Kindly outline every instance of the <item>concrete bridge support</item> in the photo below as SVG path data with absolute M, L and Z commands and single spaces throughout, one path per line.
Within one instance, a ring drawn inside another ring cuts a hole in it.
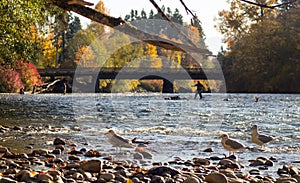
M 166 80 L 168 79 L 163 79 L 163 84 L 162 93 L 174 93 L 174 83 L 173 85 L 174 81 Z

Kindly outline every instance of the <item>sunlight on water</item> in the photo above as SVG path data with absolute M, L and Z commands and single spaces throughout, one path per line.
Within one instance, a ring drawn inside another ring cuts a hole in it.
M 197 156 L 209 156 L 216 155 L 221 156 L 228 153 L 222 148 L 219 136 L 224 133 L 228 133 L 231 137 L 238 139 L 246 145 L 255 146 L 250 140 L 251 126 L 258 123 L 261 132 L 277 136 L 276 140 L 268 145 L 269 150 L 265 152 L 248 152 L 239 154 L 240 159 L 247 161 L 250 157 L 262 155 L 268 157 L 274 156 L 287 162 L 295 159 L 300 151 L 300 116 L 299 111 L 300 95 L 256 94 L 204 94 L 204 100 L 194 99 L 194 94 L 173 94 L 180 96 L 181 100 L 164 100 L 172 94 L 145 93 L 140 94 L 127 93 L 123 94 L 97 94 L 45 95 L 24 95 L 0 94 L 0 108 L 1 124 L 10 126 L 43 125 L 47 124 L 67 128 L 65 132 L 61 130 L 60 135 L 82 142 L 88 142 L 89 147 L 109 151 L 113 149 L 106 139 L 105 134 L 110 128 L 114 129 L 124 136 L 130 139 L 135 138 L 152 141 L 147 150 L 153 153 L 156 161 L 169 160 L 176 156 L 184 158 L 191 158 Z M 206 154 L 201 151 L 210 147 L 214 148 L 214 153 Z M 47 134 L 45 138 L 38 139 L 34 141 L 43 141 L 47 138 L 51 138 L 51 134 Z M 258 103 L 253 100 L 254 95 L 262 98 Z M 80 127 L 80 131 L 71 131 L 74 126 Z M 8 144 L 3 136 L 0 144 Z M 8 142 L 13 143 L 13 139 Z

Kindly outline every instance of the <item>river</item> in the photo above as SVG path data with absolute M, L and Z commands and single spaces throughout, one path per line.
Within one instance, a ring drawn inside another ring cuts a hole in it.
M 136 137 L 140 140 L 151 141 L 151 143 L 147 148 L 154 156 L 152 161 L 167 161 L 177 157 L 184 159 L 199 157 L 222 156 L 229 153 L 221 146 L 220 134 L 228 133 L 230 137 L 237 139 L 248 146 L 258 147 L 250 141 L 251 125 L 258 124 L 261 132 L 275 136 L 277 140 L 267 145 L 267 151 L 254 151 L 246 150 L 237 154 L 241 162 L 247 165 L 249 159 L 261 156 L 268 157 L 275 157 L 278 161 L 277 165 L 272 168 L 267 172 L 276 171 L 279 166 L 291 164 L 300 160 L 300 94 L 219 94 L 205 93 L 202 100 L 194 99 L 194 94 L 129 93 L 113 93 L 111 94 L 40 94 L 34 95 L 0 94 L 0 124 L 5 126 L 40 126 L 63 127 L 59 132 L 54 132 L 37 131 L 29 135 L 17 132 L 3 134 L 0 139 L 0 144 L 11 147 L 16 150 L 24 149 L 27 144 L 45 144 L 57 137 L 61 137 L 85 147 L 113 153 L 114 149 L 106 140 L 105 133 L 110 129 L 114 129 L 124 136 L 130 139 Z M 203 150 L 210 147 L 215 150 L 211 153 L 203 152 Z M 180 97 L 180 100 L 166 100 L 175 95 Z M 254 97 L 259 97 L 259 101 L 255 102 Z

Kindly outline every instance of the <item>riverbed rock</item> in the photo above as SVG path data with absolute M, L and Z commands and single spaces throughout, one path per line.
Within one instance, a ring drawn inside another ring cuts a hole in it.
M 153 155 L 149 152 L 145 151 L 141 151 L 143 152 L 140 152 L 143 156 L 145 159 L 152 159 L 153 157 Z
M 203 152 L 214 152 L 214 149 L 211 147 L 208 148 L 203 150 Z
M 66 143 L 64 142 L 66 141 L 60 138 L 55 138 L 53 142 L 53 145 L 65 145 Z
M 39 182 L 49 182 L 53 181 L 53 177 L 51 175 L 47 174 L 42 174 L 40 173 L 37 178 Z
M 300 174 L 300 173 L 299 169 L 295 166 L 290 166 L 288 170 L 289 170 L 289 174 L 293 176 L 294 175 Z
M 133 154 L 133 158 L 138 160 L 143 159 L 143 155 L 140 153 L 137 152 Z
M 0 183 L 16 183 L 18 182 L 10 178 L 6 177 L 0 177 Z
M 100 175 L 100 178 L 102 178 L 106 180 L 107 181 L 111 181 L 109 180 L 115 179 L 115 175 L 111 173 L 104 173 Z
M 48 150 L 44 149 L 35 149 L 37 150 L 33 150 L 31 154 L 34 156 L 38 155 L 39 156 L 46 156 L 48 154 Z
M 205 181 L 209 183 L 228 183 L 228 181 L 225 175 L 221 173 L 217 172 L 213 172 L 209 174 L 205 177 Z
M 22 170 L 18 172 L 15 177 L 20 181 L 23 182 L 30 182 L 30 180 L 35 176 L 28 170 Z
M 252 163 L 251 161 L 249 166 L 262 166 L 266 163 L 261 159 L 255 159 L 257 160 L 253 160 Z
M 260 175 L 260 170 L 256 169 L 252 169 L 249 171 L 250 175 Z
M 0 153 L 6 153 L 8 151 L 7 147 L 4 147 L 0 146 Z
M 189 177 L 182 182 L 185 183 L 200 183 L 199 179 L 195 178 L 197 177 L 191 176 Z
M 295 178 L 287 177 L 281 177 L 277 179 L 276 182 L 277 183 L 298 183 L 296 179 Z
M 210 161 L 208 159 L 204 158 L 194 158 L 193 161 L 195 165 L 210 165 Z
M 84 171 L 90 172 L 93 173 L 100 173 L 102 169 L 102 161 L 98 160 L 90 160 L 80 165 L 79 168 L 83 170 Z
M 157 166 L 159 167 L 154 167 L 149 170 L 148 173 L 148 174 L 153 175 L 162 175 L 166 174 L 166 173 L 171 175 L 172 176 L 179 174 L 181 173 L 176 169 L 172 167 L 166 166 Z
M 271 160 L 266 160 L 264 164 L 267 166 L 274 166 L 274 162 Z

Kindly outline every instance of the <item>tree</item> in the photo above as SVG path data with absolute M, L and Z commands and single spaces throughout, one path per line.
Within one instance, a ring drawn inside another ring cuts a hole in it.
M 88 25 L 88 28 L 87 29 L 94 33 L 97 37 L 102 35 L 105 31 L 105 26 L 97 22 L 93 21 Z M 96 4 L 95 9 L 95 10 L 104 14 L 109 14 L 107 9 L 106 9 L 103 1 L 100 1 Z
M 227 43 L 228 48 L 231 48 L 235 41 L 239 39 L 245 35 L 249 33 L 251 26 L 261 21 L 262 19 L 276 15 L 278 11 L 275 9 L 269 9 L 265 10 L 258 6 L 251 5 L 247 5 L 239 0 L 232 0 L 230 3 L 230 10 L 223 10 L 219 12 L 219 17 L 215 20 L 217 20 L 217 25 L 216 27 L 225 37 L 224 41 Z M 275 0 L 256 0 L 257 3 L 267 4 L 271 4 L 277 1 Z
M 231 46 L 231 51 L 228 53 L 223 53 L 220 57 L 222 60 L 222 65 L 227 83 L 227 88 L 231 91 L 256 92 L 296 92 L 300 90 L 297 79 L 295 78 L 300 78 L 299 72 L 300 70 L 298 62 L 300 54 L 299 47 L 300 37 L 294 35 L 299 35 L 300 31 L 300 27 L 298 23 L 300 20 L 300 15 L 299 8 L 294 8 L 287 11 L 280 12 L 276 17 L 266 17 L 250 27 L 249 33 L 238 40 Z
M 17 0 L 13 1 L 7 0 L 2 0 L 0 4 L 0 36 L 0 64 L 11 63 L 18 59 L 22 58 L 30 61 L 36 63 L 40 52 L 42 48 L 40 46 L 40 40 L 32 41 L 31 34 L 30 30 L 32 25 L 38 26 L 36 25 L 42 26 L 46 21 L 46 13 L 52 14 L 51 6 L 46 7 L 45 1 L 29 0 Z

